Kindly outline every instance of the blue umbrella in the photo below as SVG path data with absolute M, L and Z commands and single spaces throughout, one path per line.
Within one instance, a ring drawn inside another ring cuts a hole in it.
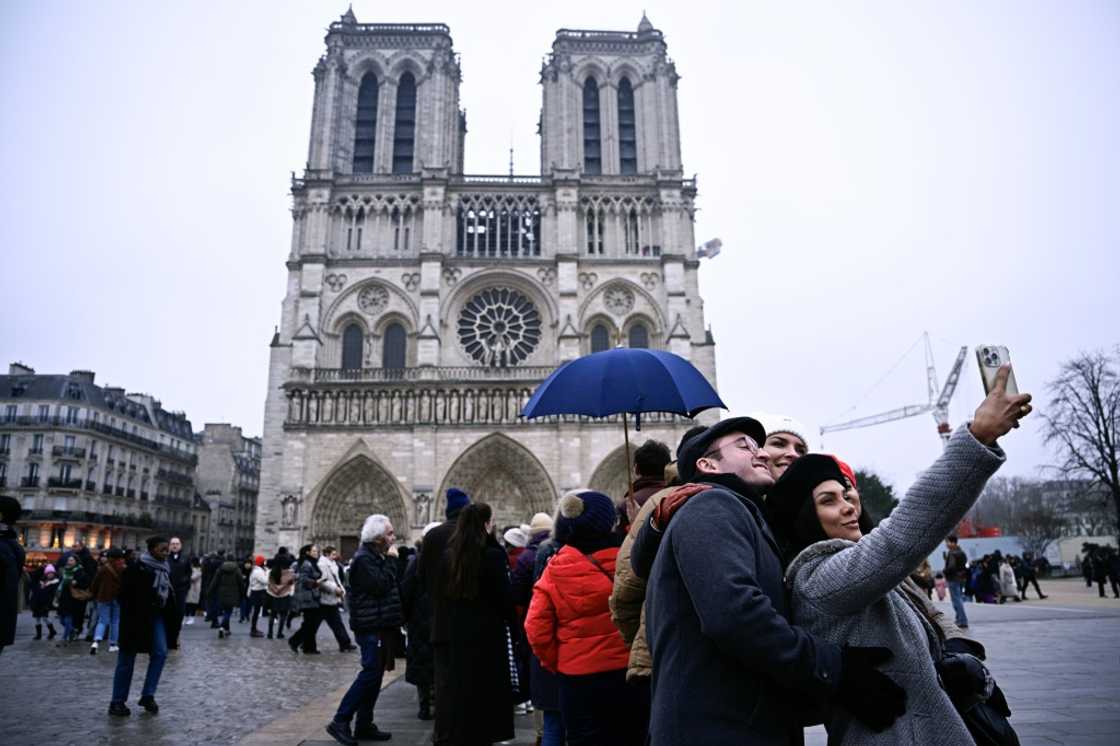
M 651 349 L 616 348 L 571 360 L 560 366 L 537 388 L 520 414 L 526 418 L 563 414 L 577 414 L 598 417 L 623 414 L 628 469 L 630 460 L 627 414 L 636 415 L 636 429 L 640 429 L 640 414 L 646 412 L 661 412 L 677 414 L 691 418 L 700 412 L 713 407 L 727 408 L 705 377 L 688 361 L 672 353 Z

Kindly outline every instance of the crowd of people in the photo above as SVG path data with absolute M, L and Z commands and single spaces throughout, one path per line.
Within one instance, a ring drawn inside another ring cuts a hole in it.
M 136 653 L 151 655 L 140 704 L 151 712 L 162 663 L 199 605 L 221 639 L 230 635 L 235 611 L 254 637 L 284 638 L 294 654 L 316 654 L 316 630 L 326 621 L 342 650 L 360 649 L 359 671 L 325 730 L 341 744 L 392 737 L 373 722 L 384 672 L 400 651 L 402 626 L 407 632 L 405 680 L 417 688 L 417 718 L 432 719 L 436 744 L 486 744 L 514 739 L 514 713 L 533 713 L 540 744 L 798 743 L 805 725 L 824 723 L 834 743 L 970 743 L 978 727 L 996 728 L 997 743 L 1013 743 L 1009 709 L 956 602 L 967 593 L 981 601 L 1003 592 L 1007 573 L 1017 599 L 1034 579 L 1032 563 L 1001 556 L 958 565 L 960 546 L 950 540 L 943 576 L 959 614 L 954 622 L 934 604 L 922 564 L 967 512 L 1006 457 L 998 442 L 1030 411 L 1029 396 L 1005 393 L 1006 368 L 971 420 L 954 433 L 943 455 L 912 486 L 889 519 L 878 525 L 862 504 L 854 471 L 835 456 L 808 453 L 805 428 L 787 416 L 734 417 L 688 430 L 675 449 L 650 440 L 635 451 L 635 483 L 618 501 L 595 490 L 574 490 L 561 497 L 555 515 L 536 514 L 521 525 L 498 527 L 491 507 L 452 487 L 446 494 L 446 520 L 426 526 L 414 550 L 399 546 L 389 517 L 371 514 L 361 527 L 360 547 L 344 568 L 334 547 L 302 546 L 294 556 L 282 547 L 274 557 L 186 559 L 174 542 L 154 536 L 137 558 L 109 552 L 99 565 L 81 548 L 60 559 L 61 569 L 37 581 L 44 597 L 58 600 L 64 641 L 80 634 L 86 606 L 97 600 L 93 646 L 108 636 L 120 649 L 109 713 L 127 716 L 126 701 Z M 49 605 L 35 607 L 51 637 Z M 257 627 L 261 614 L 268 615 L 267 635 Z M 352 643 L 339 607 L 347 607 Z
M 1090 544 L 1084 547 L 1085 558 L 1081 560 L 1081 569 L 1087 587 L 1091 588 L 1094 583 L 1097 585 L 1100 598 L 1106 598 L 1106 582 L 1110 587 L 1114 598 L 1120 598 L 1120 554 L 1115 547 Z

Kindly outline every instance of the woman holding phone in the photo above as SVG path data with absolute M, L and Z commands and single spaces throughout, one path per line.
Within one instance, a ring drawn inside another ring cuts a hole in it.
M 1005 390 L 1011 367 L 1002 366 L 990 393 L 977 409 L 973 421 L 954 432 L 941 457 L 918 479 L 888 519 L 875 528 L 850 483 L 833 457 L 811 453 L 794 462 L 771 491 L 767 503 L 771 524 L 787 544 L 785 581 L 791 593 L 793 621 L 817 637 L 846 646 L 881 648 L 882 671 L 906 690 L 906 712 L 885 731 L 877 733 L 839 707 L 832 708 L 824 717 L 830 743 L 970 743 L 974 740 L 959 712 L 967 709 L 964 699 L 985 702 L 994 684 L 981 664 L 969 655 L 946 654 L 944 637 L 902 587 L 910 574 L 954 528 L 978 498 L 987 481 L 1006 459 L 996 442 L 1030 412 L 1030 395 L 1012 395 Z M 980 684 L 976 692 L 970 672 L 979 672 Z M 946 660 L 958 668 L 944 669 Z

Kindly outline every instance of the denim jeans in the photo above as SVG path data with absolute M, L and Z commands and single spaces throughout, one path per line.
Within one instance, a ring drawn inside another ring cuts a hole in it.
M 233 607 L 221 607 L 221 612 L 220 627 L 223 628 L 226 632 L 230 632 L 230 624 L 233 611 Z
M 948 583 L 952 604 L 955 614 L 955 622 L 958 627 L 968 627 L 968 621 L 964 607 L 962 582 L 949 580 Z
M 363 633 L 354 635 L 361 651 L 361 669 L 343 698 L 334 717 L 335 721 L 348 723 L 356 715 L 355 728 L 363 728 L 371 726 L 373 722 L 373 711 L 380 691 L 384 670 L 384 662 L 381 655 L 381 646 L 379 634 L 374 633 Z
M 109 640 L 112 645 L 116 645 L 118 640 L 120 613 L 119 601 L 114 600 L 109 602 L 99 602 L 97 606 L 97 624 L 95 629 L 94 640 L 100 642 L 103 638 L 107 627 L 109 631 Z
M 541 741 L 541 746 L 564 746 L 565 742 L 565 734 L 562 716 L 559 710 L 543 710 L 543 731 Z
M 162 616 L 156 616 L 153 629 L 152 651 L 149 655 L 149 661 L 141 696 L 154 696 L 168 652 L 166 632 Z M 112 702 L 123 702 L 127 700 L 134 670 L 136 653 L 122 650 L 118 655 L 113 681 Z
M 68 641 L 71 639 L 75 630 L 75 616 L 71 613 L 66 613 L 64 614 L 60 614 L 63 627 L 63 640 Z

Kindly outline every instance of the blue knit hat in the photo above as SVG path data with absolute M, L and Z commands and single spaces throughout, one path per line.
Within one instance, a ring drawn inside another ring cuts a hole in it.
M 446 503 L 445 514 L 448 519 L 455 517 L 460 511 L 470 503 L 470 497 L 463 491 L 457 488 L 451 487 L 446 492 Z
M 555 536 L 560 543 L 568 543 L 574 538 L 588 538 L 610 534 L 615 526 L 617 515 L 613 501 L 607 496 L 601 493 L 589 490 L 583 490 L 565 494 L 560 500 L 558 516 L 555 527 Z

